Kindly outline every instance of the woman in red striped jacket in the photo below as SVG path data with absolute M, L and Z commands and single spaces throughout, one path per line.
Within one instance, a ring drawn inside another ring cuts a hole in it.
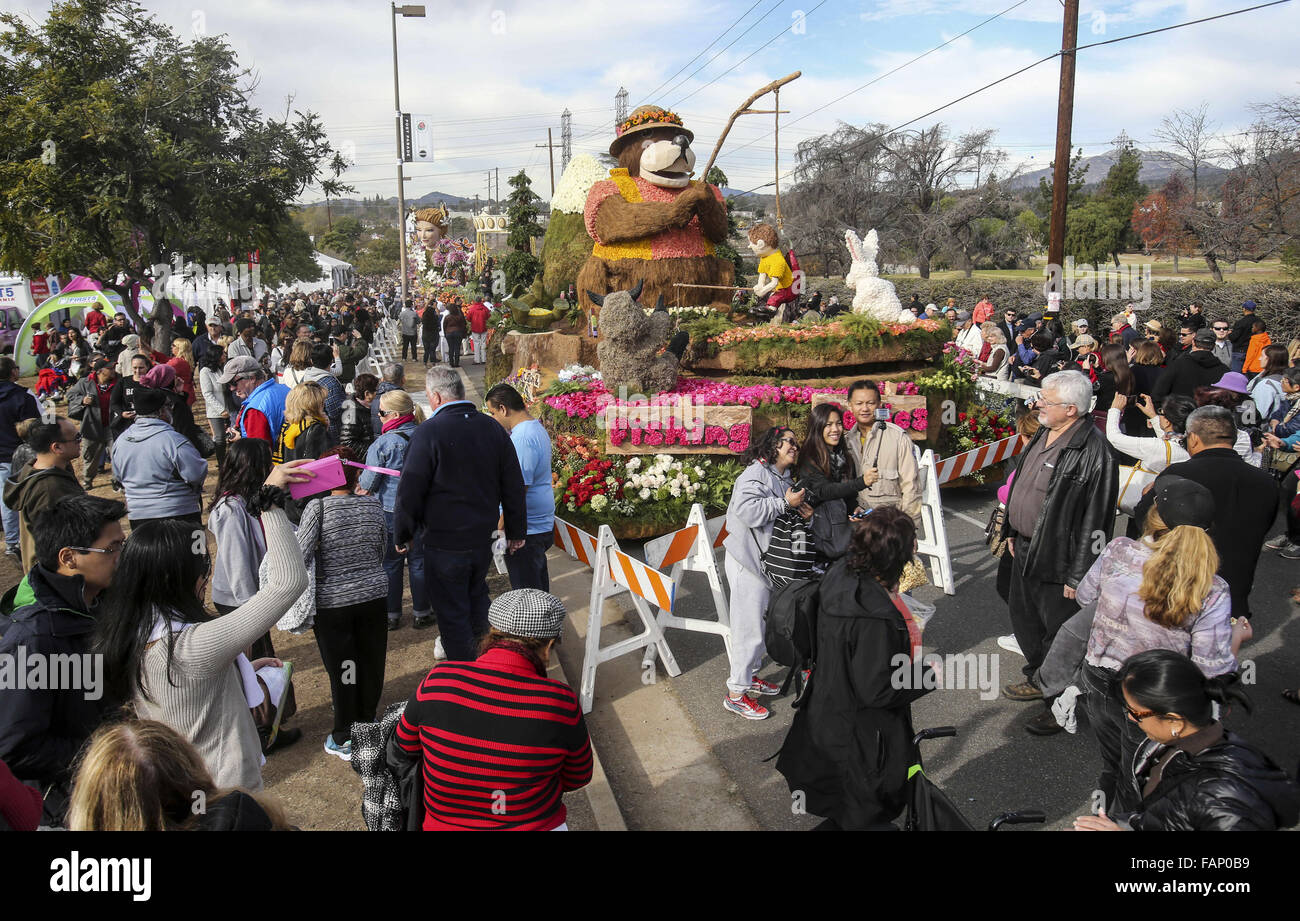
M 433 667 L 409 701 L 388 746 L 387 760 L 402 775 L 418 756 L 422 762 L 423 830 L 567 830 L 562 794 L 585 786 L 591 780 L 592 754 L 586 725 L 575 693 L 565 683 L 545 677 L 550 651 L 559 638 L 566 612 L 559 598 L 537 589 L 508 591 L 493 602 L 489 611 L 489 633 L 483 637 L 480 655 L 474 662 L 446 661 Z

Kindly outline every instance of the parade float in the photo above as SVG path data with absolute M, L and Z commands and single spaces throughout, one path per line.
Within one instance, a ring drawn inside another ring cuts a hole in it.
M 543 273 L 526 296 L 517 291 L 500 312 L 489 353 L 488 384 L 503 380 L 515 385 L 552 436 L 557 515 L 591 533 L 607 523 L 619 538 L 651 537 L 681 527 L 696 502 L 712 515 L 724 511 L 751 443 L 773 425 L 789 426 L 802 438 L 813 404 L 828 400 L 844 404 L 848 383 L 864 377 L 879 382 L 893 422 L 941 458 L 1010 436 L 1012 423 L 1002 408 L 983 405 L 976 398 L 974 359 L 951 343 L 953 331 L 945 321 L 917 320 L 902 309 L 892 284 L 876 275 L 876 233 L 845 235 L 852 264 L 846 282 L 856 290 L 853 311 L 826 320 L 772 325 L 731 309 L 734 266 L 713 253 L 725 238 L 726 212 L 719 188 L 694 180 L 693 136 L 676 114 L 658 107 L 641 107 L 619 126 L 609 152 L 617 164 L 607 170 L 590 157 L 576 157 L 558 184 L 542 255 Z M 775 236 L 767 236 L 760 258 L 775 267 Z M 524 322 L 533 312 L 550 311 L 555 319 L 540 326 Z M 560 296 L 573 287 L 578 295 L 566 303 Z

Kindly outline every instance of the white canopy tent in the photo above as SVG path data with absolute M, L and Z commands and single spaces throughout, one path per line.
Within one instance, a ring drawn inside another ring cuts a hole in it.
M 330 257 L 320 252 L 315 252 L 314 257 L 321 269 L 321 278 L 314 282 L 301 282 L 282 286 L 276 290 L 280 293 L 296 290 L 306 293 L 335 290 L 347 287 L 352 283 L 354 268 L 350 263 Z

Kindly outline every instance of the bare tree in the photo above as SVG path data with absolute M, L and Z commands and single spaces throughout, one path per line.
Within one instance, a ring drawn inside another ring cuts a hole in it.
M 913 248 L 918 272 L 922 278 L 929 278 L 931 261 L 947 237 L 947 232 L 937 206 L 946 194 L 959 188 L 961 179 L 978 173 L 984 164 L 998 156 L 990 147 L 995 131 L 989 129 L 968 133 L 950 144 L 945 126 L 938 124 L 925 130 L 900 132 L 889 136 L 883 144 L 889 155 L 888 164 L 894 189 L 905 207 L 901 215 L 901 226 Z
M 1175 110 L 1172 116 L 1164 119 L 1160 127 L 1155 132 L 1156 137 L 1173 147 L 1174 151 L 1166 151 L 1175 162 L 1190 172 L 1192 179 L 1192 205 L 1197 204 L 1199 188 L 1199 171 L 1201 164 L 1213 159 L 1212 146 L 1214 142 L 1214 125 L 1207 120 L 1207 104 L 1203 102 L 1196 110 Z

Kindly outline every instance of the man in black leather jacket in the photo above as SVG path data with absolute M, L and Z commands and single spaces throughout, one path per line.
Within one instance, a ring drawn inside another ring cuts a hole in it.
M 1011 699 L 1026 701 L 1044 697 L 1032 680 L 1061 625 L 1078 610 L 1074 591 L 1111 538 L 1118 491 L 1118 465 L 1104 437 L 1094 426 L 1089 412 L 1093 389 L 1087 377 L 1079 371 L 1062 371 L 1045 378 L 1037 407 L 1042 427 L 1026 448 L 1008 494 L 1006 522 L 1009 550 L 1013 555 L 1009 602 L 1014 633 L 1026 659 L 1023 682 L 1006 686 L 1003 693 Z M 1052 734 L 1060 730 L 1049 708 L 1034 718 L 1025 728 L 1038 735 Z

